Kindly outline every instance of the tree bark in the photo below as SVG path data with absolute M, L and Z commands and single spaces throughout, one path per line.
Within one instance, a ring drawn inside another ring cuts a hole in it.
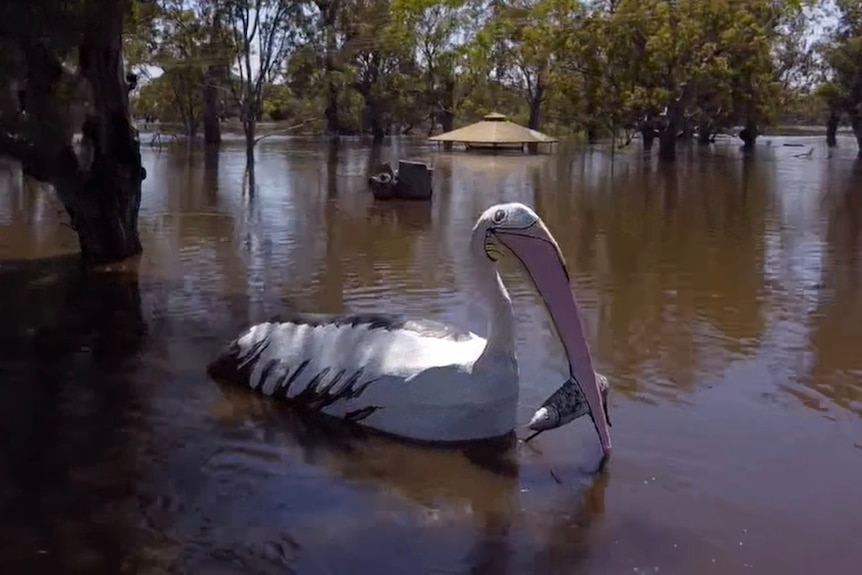
M 369 90 L 367 94 L 363 94 L 366 102 L 366 111 L 369 127 L 372 134 L 372 143 L 377 144 L 383 141 L 385 136 L 385 132 L 382 119 L 382 110 L 380 105 L 376 99 L 371 95 Z
M 96 152 L 88 173 L 82 178 L 62 179 L 53 183 L 71 219 L 71 223 L 78 235 L 82 258 L 85 264 L 94 265 L 114 263 L 136 255 L 142 251 L 137 222 L 141 197 L 141 184 L 144 174 L 137 143 L 123 142 L 135 150 L 137 161 L 124 159 L 115 154 Z M 109 130 L 117 132 L 123 129 L 122 122 L 101 121 L 109 126 Z M 123 139 L 119 137 L 114 140 L 119 144 Z
M 647 152 L 651 150 L 653 146 L 654 141 L 657 135 L 655 130 L 649 125 L 645 124 L 640 129 L 643 145 L 644 152 Z
M 533 130 L 539 130 L 541 127 L 541 111 L 543 100 L 543 89 L 537 89 L 537 95 L 529 99 L 529 108 L 528 125 L 527 127 Z
M 651 114 L 647 114 L 639 123 L 638 127 L 642 139 L 644 152 L 651 153 L 655 140 L 660 137 L 661 128 L 658 120 Z
M 210 29 L 210 36 L 209 57 L 220 61 L 207 66 L 205 77 L 205 84 L 203 89 L 204 111 L 203 123 L 204 127 L 204 141 L 207 146 L 218 146 L 221 142 L 221 135 L 219 117 L 219 100 L 218 96 L 219 90 L 226 77 L 224 70 L 225 66 L 221 62 L 221 47 L 217 44 L 221 36 L 221 25 L 222 19 L 220 6 L 216 6 L 213 14 Z
M 255 161 L 255 156 L 254 152 L 256 135 L 256 123 L 253 118 L 247 118 L 244 123 L 244 129 L 246 149 L 247 167 L 253 168 Z
M 337 48 L 335 25 L 337 5 L 334 1 L 318 5 L 324 15 L 325 40 L 326 52 L 324 59 L 324 67 L 326 74 L 326 83 L 327 87 L 326 98 L 326 104 L 324 113 L 326 120 L 326 134 L 331 138 L 337 138 L 340 133 L 339 110 L 339 88 L 335 80 L 335 73 L 338 68 L 335 60 Z
M 18 39 L 18 46 L 26 60 L 26 116 L 20 119 L 26 124 L 20 136 L 0 132 L 0 153 L 19 160 L 25 173 L 39 180 L 53 185 L 71 220 L 71 226 L 77 231 L 83 263 L 93 265 L 113 263 L 141 253 L 137 222 L 141 196 L 141 184 L 146 174 L 141 162 L 139 142 L 129 114 L 128 92 L 129 86 L 123 69 L 122 50 L 122 32 L 125 3 L 112 0 L 92 0 L 84 6 L 82 38 L 77 48 L 79 69 L 76 73 L 62 64 L 61 58 L 49 47 L 49 39 L 25 35 Z M 74 104 L 86 84 L 89 107 L 81 129 L 81 154 L 76 154 L 72 139 L 77 109 Z
M 833 147 L 837 147 L 837 133 L 840 121 L 839 115 L 834 112 L 830 112 L 827 122 L 826 129 L 826 136 L 827 146 L 831 148 Z
M 751 119 L 747 119 L 745 128 L 740 132 L 739 136 L 743 143 L 743 148 L 746 150 L 750 150 L 754 148 L 759 132 L 756 122 Z
M 218 103 L 219 73 L 216 66 L 209 66 L 206 73 L 206 82 L 203 90 L 204 102 L 204 116 L 203 120 L 204 128 L 204 140 L 206 145 L 220 145 L 221 141 L 220 123 L 218 116 Z
M 687 87 L 682 95 L 668 105 L 666 114 L 658 135 L 659 139 L 659 150 L 658 155 L 660 161 L 669 162 L 674 162 L 676 159 L 676 151 L 678 139 L 681 132 L 685 125 L 686 119 L 683 112 L 685 108 L 684 103 L 688 99 L 685 93 L 687 91 Z
M 534 94 L 529 99 L 529 111 L 528 126 L 530 129 L 538 131 L 541 127 L 542 118 L 541 115 L 544 98 L 545 88 L 541 75 L 539 75 L 536 85 Z M 538 144 L 533 142 L 527 144 L 528 153 L 533 154 L 538 153 Z
M 137 226 L 141 197 L 141 185 L 146 173 L 141 162 L 140 145 L 129 115 L 128 88 L 123 71 L 122 46 L 123 3 L 109 0 L 94 3 L 88 16 L 82 44 L 79 48 L 79 60 L 81 72 L 91 88 L 91 113 L 85 121 L 82 130 L 85 144 L 92 151 L 92 160 L 86 173 L 77 179 L 75 190 L 64 190 L 70 183 L 65 176 L 55 184 L 62 200 L 65 195 L 70 201 L 64 201 L 78 235 L 83 259 L 88 264 L 112 263 L 139 254 L 142 250 Z
M 676 159 L 676 146 L 678 138 L 678 133 L 672 122 L 659 133 L 659 149 L 658 156 L 660 161 L 667 162 L 674 162 Z
M 437 119 L 439 119 L 443 133 L 454 130 L 455 108 L 455 98 L 456 82 L 454 76 L 448 74 L 443 84 L 443 89 L 441 93 L 438 102 L 439 109 Z M 443 143 L 443 147 L 444 151 L 452 151 L 454 142 L 448 141 Z

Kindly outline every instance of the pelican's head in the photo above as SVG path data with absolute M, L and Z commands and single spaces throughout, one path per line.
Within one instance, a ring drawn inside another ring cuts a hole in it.
M 521 203 L 514 202 L 494 205 L 484 211 L 477 220 L 473 229 L 473 241 L 491 261 L 497 262 L 503 254 L 497 245 L 501 234 L 515 234 L 530 231 L 551 244 L 556 250 L 561 261 L 565 262 L 556 241 L 547 229 L 540 217 L 529 207 Z
M 473 228 L 472 241 L 475 250 L 481 250 L 488 259 L 496 262 L 504 253 L 500 246 L 518 259 L 541 295 L 567 353 L 571 378 L 582 391 L 589 407 L 589 411 L 597 430 L 603 451 L 606 456 L 610 454 L 611 446 L 606 410 L 603 400 L 603 391 L 595 376 L 589 347 L 583 332 L 580 310 L 570 288 L 570 279 L 565 260 L 557 242 L 542 220 L 532 208 L 520 203 L 505 203 L 492 206 L 483 212 Z

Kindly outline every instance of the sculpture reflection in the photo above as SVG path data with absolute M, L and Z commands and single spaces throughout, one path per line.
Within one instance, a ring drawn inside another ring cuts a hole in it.
M 370 482 L 423 505 L 432 505 L 436 498 L 458 499 L 468 503 L 476 512 L 516 508 L 511 499 L 517 481 L 518 469 L 514 459 L 514 438 L 510 436 L 500 441 L 477 443 L 456 449 L 422 447 L 398 440 L 319 414 L 301 412 L 227 384 L 217 384 L 223 396 L 212 408 L 223 423 L 250 423 L 262 432 L 265 442 L 288 446 L 299 450 L 302 460 L 326 468 L 329 472 L 357 482 Z
M 438 448 L 416 445 L 314 413 L 304 413 L 230 385 L 218 385 L 221 395 L 209 408 L 221 431 L 233 435 L 238 449 L 267 448 L 268 458 L 292 476 L 309 474 L 297 469 L 294 455 L 304 464 L 325 472 L 324 477 L 316 473 L 309 476 L 323 487 L 332 476 L 353 485 L 356 493 L 347 500 L 349 516 L 342 518 L 338 508 L 332 520 L 344 526 L 362 518 L 360 533 L 334 534 L 339 530 L 332 524 L 323 543 L 336 556 L 319 558 L 336 562 L 340 553 L 327 542 L 338 539 L 340 549 L 354 549 L 366 530 L 384 530 L 386 521 L 364 516 L 362 504 L 353 498 L 371 499 L 375 515 L 386 514 L 391 507 L 404 538 L 421 547 L 423 538 L 431 541 L 470 538 L 469 552 L 456 558 L 459 572 L 500 575 L 520 573 L 538 557 L 542 564 L 565 570 L 577 565 L 588 555 L 590 526 L 604 510 L 604 493 L 610 477 L 604 473 L 581 484 L 567 475 L 561 487 L 546 471 L 546 462 L 517 447 L 512 438 L 455 448 Z M 290 526 L 280 526 L 273 516 L 261 538 L 279 540 L 303 531 L 307 542 L 311 528 L 302 528 L 300 495 L 274 477 L 265 482 L 279 483 L 286 499 L 290 499 Z M 386 565 L 390 553 L 383 547 L 385 536 L 376 536 L 367 552 L 375 565 Z M 538 505 L 522 500 L 520 493 L 540 493 Z M 307 511 L 312 516 L 330 516 L 332 511 L 318 507 Z M 266 497 L 259 503 L 262 514 L 270 502 Z M 270 494 L 272 488 L 259 486 L 254 488 Z M 369 487 L 386 498 L 367 494 Z M 530 471 L 527 478 L 521 478 L 524 468 Z M 226 461 L 233 456 L 223 452 Z M 433 563 L 440 567 L 441 557 Z

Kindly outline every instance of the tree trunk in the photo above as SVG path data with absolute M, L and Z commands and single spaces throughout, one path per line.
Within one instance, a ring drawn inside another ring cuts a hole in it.
M 56 181 L 54 185 L 71 219 L 71 223 L 78 235 L 82 258 L 86 264 L 97 265 L 117 262 L 138 254 L 142 251 L 137 223 L 141 197 L 141 185 L 144 175 L 144 170 L 140 163 L 139 147 L 136 141 L 132 145 L 136 150 L 137 166 L 121 158 L 116 154 L 96 153 L 88 172 L 82 182 L 78 179 Z M 110 129 L 122 130 L 122 123 Z
M 141 185 L 146 173 L 141 162 L 140 145 L 129 115 L 128 88 L 123 75 L 122 42 L 123 3 L 107 1 L 93 3 L 78 56 L 81 72 L 91 88 L 91 113 L 83 123 L 83 144 L 92 153 L 89 168 L 82 174 L 63 170 L 53 183 L 71 218 L 71 222 L 78 234 L 82 257 L 85 263 L 96 265 L 116 262 L 138 254 L 142 251 L 137 224 L 141 198 Z
M 255 153 L 256 123 L 254 120 L 254 114 L 249 114 L 243 123 L 246 151 L 246 189 L 249 197 L 255 196 L 256 184 L 255 159 Z
M 337 137 L 340 131 L 338 101 L 338 88 L 334 80 L 329 78 L 326 102 L 326 106 L 324 114 L 326 119 L 326 133 L 331 137 Z
M 677 131 L 672 122 L 659 133 L 659 150 L 658 155 L 660 160 L 666 162 L 674 162 L 676 158 Z
M 681 126 L 681 130 L 679 131 L 678 140 L 689 141 L 693 138 L 694 128 L 691 122 L 687 118 L 683 118 Z
M 826 138 L 827 146 L 831 148 L 837 146 L 837 133 L 840 121 L 838 114 L 834 112 L 830 112 L 827 121 L 826 130 Z
M 535 130 L 539 130 L 541 127 L 541 111 L 543 100 L 543 94 L 544 90 L 543 87 L 538 87 L 536 93 L 536 95 L 529 100 L 529 109 L 528 128 Z
M 446 107 L 439 112 L 440 126 L 443 129 L 443 133 L 451 132 L 455 125 L 455 114 L 452 113 L 452 107 Z M 443 150 L 447 152 L 452 152 L 452 142 L 443 142 Z
M 381 116 L 381 110 L 379 105 L 373 97 L 366 97 L 367 107 L 366 107 L 373 143 L 377 144 L 383 141 L 385 134 L 384 128 Z
M 644 151 L 647 152 L 651 150 L 655 139 L 657 134 L 655 130 L 649 125 L 644 124 L 640 129 L 643 145 Z
M 659 160 L 666 162 L 674 162 L 676 159 L 676 149 L 679 136 L 686 122 L 686 119 L 683 112 L 685 108 L 683 103 L 687 98 L 683 95 L 670 103 L 667 108 L 666 116 L 663 121 L 658 135 L 659 139 Z
M 755 121 L 751 119 L 747 119 L 745 128 L 740 132 L 739 136 L 743 143 L 743 148 L 746 150 L 750 150 L 754 148 L 759 132 Z
M 205 84 L 203 90 L 204 112 L 203 118 L 204 130 L 204 141 L 207 146 L 218 146 L 221 142 L 221 135 L 219 117 L 219 90 L 226 77 L 223 64 L 219 62 L 208 65 L 205 76 Z M 222 60 L 221 48 L 218 43 L 221 37 L 221 26 L 222 20 L 221 7 L 217 4 L 212 16 L 210 30 L 209 57 L 215 60 Z
M 541 117 L 542 105 L 544 97 L 544 87 L 540 80 L 536 89 L 535 95 L 529 101 L 529 112 L 528 127 L 533 130 L 539 130 L 541 127 Z M 527 144 L 528 153 L 533 154 L 538 153 L 538 143 L 532 142 Z
M 337 50 L 335 25 L 336 15 L 336 4 L 332 3 L 327 5 L 317 4 L 324 13 L 324 17 L 326 53 L 324 60 L 324 67 L 326 74 L 327 91 L 326 96 L 326 104 L 324 113 L 326 120 L 326 134 L 331 138 L 337 138 L 340 132 L 338 95 L 339 97 L 339 88 L 335 81 L 335 73 L 337 69 L 335 59 Z
M 644 152 L 648 153 L 651 151 L 655 141 L 659 137 L 661 132 L 658 120 L 650 114 L 648 114 L 639 122 L 639 131 L 640 131 L 643 143 Z
M 246 151 L 247 166 L 250 170 L 254 167 L 255 161 L 255 149 L 256 127 L 256 123 L 252 117 L 246 119 L 244 122 L 244 128 Z
M 0 133 L 0 154 L 11 155 L 20 161 L 25 172 L 38 180 L 52 184 L 70 217 L 71 226 L 77 231 L 83 263 L 91 265 L 114 263 L 138 254 L 141 250 L 137 221 L 141 198 L 141 186 L 146 174 L 141 162 L 140 145 L 129 114 L 128 92 L 130 88 L 123 69 L 122 50 L 122 30 L 124 15 L 124 3 L 111 0 L 93 0 L 86 4 L 82 42 L 77 49 L 80 74 L 67 72 L 45 40 L 40 39 L 24 46 L 27 66 L 27 136 L 16 136 Z M 81 153 L 77 155 L 72 144 L 76 114 L 75 99 L 86 83 L 89 107 L 81 129 Z
M 697 140 L 699 145 L 706 146 L 710 145 L 712 142 L 712 134 L 710 129 L 706 128 L 698 128 L 698 136 Z
M 208 67 L 206 74 L 206 82 L 203 89 L 204 109 L 204 140 L 206 145 L 220 145 L 221 139 L 220 125 L 218 115 L 218 81 L 219 73 L 217 67 L 213 65 Z

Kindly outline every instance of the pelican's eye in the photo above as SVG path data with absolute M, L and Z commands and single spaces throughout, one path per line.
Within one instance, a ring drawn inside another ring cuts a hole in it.
M 506 211 L 502 209 L 497 209 L 492 216 L 492 220 L 494 224 L 501 224 L 506 218 Z

